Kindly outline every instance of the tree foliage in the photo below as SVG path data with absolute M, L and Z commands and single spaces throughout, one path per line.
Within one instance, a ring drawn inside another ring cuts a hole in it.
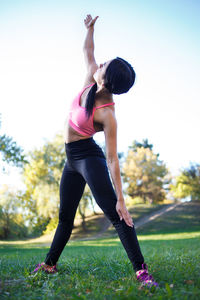
M 14 141 L 12 137 L 6 136 L 5 134 L 0 136 L 0 151 L 2 156 L 2 160 L 9 164 L 11 163 L 16 166 L 18 167 L 22 167 L 24 163 L 27 163 L 27 161 L 24 154 L 23 153 L 23 149 L 22 151 L 21 147 L 17 146 L 16 142 Z
M 24 183 L 26 187 L 26 191 L 21 195 L 21 199 L 24 207 L 28 208 L 29 212 L 27 217 L 29 221 L 33 224 L 33 227 L 37 227 L 42 230 L 44 230 L 49 221 L 53 218 L 57 216 L 58 212 L 59 204 L 59 184 L 63 168 L 66 158 L 64 150 L 63 136 L 59 134 L 50 142 L 46 142 L 40 149 L 36 149 L 29 153 L 29 164 L 25 165 L 23 172 L 23 177 Z M 43 228 L 37 225 L 44 224 Z
M 162 161 L 158 159 L 159 154 L 154 154 L 152 149 L 153 145 L 148 144 L 147 140 L 145 140 L 145 148 L 141 144 L 135 141 L 129 149 L 123 168 L 123 175 L 124 181 L 127 185 L 126 192 L 131 197 L 138 197 L 142 198 L 144 202 L 154 203 L 165 200 L 166 192 L 164 186 L 169 184 L 170 180 L 168 175 L 168 171 L 165 165 Z
M 3 185 L 0 191 L 0 238 L 5 239 L 12 237 L 23 237 L 27 235 L 27 228 L 24 224 L 25 220 L 24 216 L 24 212 L 20 209 L 20 205 L 19 200 L 17 196 L 17 192 L 6 185 Z
M 131 146 L 129 146 L 129 149 L 134 150 L 132 151 L 137 152 L 137 149 L 142 147 L 146 149 L 147 148 L 149 148 L 151 151 L 153 148 L 153 144 L 149 144 L 148 139 L 144 139 L 142 143 L 138 142 L 139 141 L 134 140 Z M 159 154 L 156 155 L 159 156 Z
M 175 178 L 175 184 L 170 186 L 172 191 L 173 191 L 174 197 L 179 199 L 184 198 L 190 196 L 192 200 L 200 200 L 200 164 L 193 164 L 188 168 L 187 168 L 181 172 L 181 174 Z
M 1 152 L 2 161 L 3 161 L 9 164 L 12 164 L 18 167 L 22 167 L 27 161 L 23 152 L 22 148 L 18 146 L 16 142 L 14 141 L 12 137 L 10 137 L 5 134 L 1 135 L 0 136 L 0 154 Z M 0 129 L 1 127 L 1 119 L 0 120 Z

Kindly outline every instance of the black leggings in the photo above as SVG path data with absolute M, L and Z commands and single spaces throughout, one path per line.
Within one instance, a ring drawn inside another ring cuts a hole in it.
M 88 184 L 97 203 L 107 217 L 112 223 L 116 230 L 135 271 L 139 270 L 144 262 L 144 260 L 137 238 L 134 226 L 132 228 L 126 224 L 124 220 L 120 220 L 119 216 L 116 210 L 116 206 L 117 198 L 110 179 L 105 157 L 102 150 L 95 142 L 93 138 L 88 138 L 90 139 L 81 140 L 65 144 L 67 159 L 63 172 L 60 184 L 60 198 L 59 221 L 51 247 L 44 262 L 49 265 L 55 265 L 59 258 L 64 248 L 70 237 L 72 230 L 75 216 L 78 205 L 83 193 L 86 182 Z

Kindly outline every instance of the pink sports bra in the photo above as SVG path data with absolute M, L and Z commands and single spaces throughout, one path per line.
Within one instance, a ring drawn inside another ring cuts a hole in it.
M 86 113 L 86 108 L 81 106 L 80 104 L 80 100 L 81 96 L 86 89 L 95 84 L 91 84 L 83 88 L 80 93 L 76 96 L 71 105 L 70 111 L 69 114 L 69 123 L 72 128 L 76 131 L 84 136 L 91 136 L 95 134 L 96 132 L 93 125 L 93 121 L 94 113 L 96 109 L 116 104 L 112 102 L 96 107 L 93 108 L 93 113 L 88 119 Z

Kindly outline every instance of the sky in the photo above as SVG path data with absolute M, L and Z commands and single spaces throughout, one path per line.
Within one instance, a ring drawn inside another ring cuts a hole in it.
M 99 17 L 96 23 L 94 36 L 95 44 L 95 57 L 98 64 L 118 56 L 124 58 L 133 66 L 136 73 L 136 83 L 128 93 L 118 96 L 114 95 L 115 106 L 118 123 L 118 152 L 125 152 L 135 139 L 140 142 L 145 138 L 152 144 L 154 152 L 159 153 L 160 157 L 174 176 L 191 163 L 200 163 L 200 142 L 199 138 L 200 118 L 200 86 L 199 82 L 200 74 L 200 20 L 199 15 L 200 1 L 170 0 L 166 1 L 136 0 L 85 1 L 7 0 L 0 0 L 0 101 L 1 125 L 0 134 L 6 134 L 10 136 L 27 152 L 42 145 L 46 140 L 50 140 L 59 132 L 63 131 L 70 103 L 83 86 L 86 71 L 82 49 L 86 31 L 84 19 L 87 14 Z M 18 183 L 16 168 L 11 168 L 8 175 L 0 174 L 3 183 Z M 97 133 L 94 137 L 97 142 L 103 143 L 104 137 L 103 133 Z

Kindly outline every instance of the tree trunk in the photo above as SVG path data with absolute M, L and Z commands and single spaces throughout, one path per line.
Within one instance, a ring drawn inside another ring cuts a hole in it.
M 94 199 L 90 198 L 91 203 L 94 215 L 95 215 L 99 214 L 95 211 L 94 206 L 93 200 Z
M 82 223 L 81 223 L 83 231 L 86 232 L 88 231 L 86 226 L 85 217 L 82 218 Z
M 84 232 L 87 232 L 86 224 L 85 220 L 85 216 L 84 211 L 83 213 L 79 204 L 79 212 L 81 216 L 82 220 L 82 221 L 81 225 Z
M 10 222 L 9 215 L 7 212 L 6 217 L 6 224 L 4 228 L 5 238 L 7 239 L 9 235 L 10 231 Z

